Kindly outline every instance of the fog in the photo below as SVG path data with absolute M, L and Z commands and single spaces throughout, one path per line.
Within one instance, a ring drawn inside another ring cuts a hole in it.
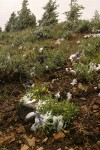
M 0 25 L 3 29 L 6 23 L 9 19 L 10 16 L 13 11 L 16 12 L 20 10 L 21 9 L 21 5 L 23 0 L 0 0 Z M 82 18 L 87 19 L 88 19 L 92 18 L 95 10 L 98 10 L 99 12 L 100 6 L 100 1 L 96 0 L 78 0 L 78 3 L 83 5 L 86 8 L 83 11 L 83 13 Z M 32 12 L 33 12 L 36 17 L 37 20 L 41 19 L 42 16 L 44 11 L 43 8 L 48 1 L 49 0 L 28 0 L 29 6 L 28 6 Z M 69 5 L 71 0 L 56 0 L 56 1 L 59 6 L 57 10 L 58 13 L 59 11 L 59 21 L 63 21 L 65 19 L 65 15 L 63 13 L 69 10 Z

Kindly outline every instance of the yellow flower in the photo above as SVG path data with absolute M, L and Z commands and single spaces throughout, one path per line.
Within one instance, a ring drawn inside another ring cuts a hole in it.
M 69 133 L 69 130 L 64 130 L 65 135 L 66 134 Z
M 46 87 L 43 87 L 42 90 L 42 92 L 46 92 L 47 91 Z
M 39 90 L 37 89 L 35 89 L 35 92 L 39 92 Z

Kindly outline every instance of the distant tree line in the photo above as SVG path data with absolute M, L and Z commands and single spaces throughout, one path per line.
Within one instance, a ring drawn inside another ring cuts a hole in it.
M 15 12 L 13 12 L 10 17 L 8 22 L 6 23 L 5 27 L 5 31 L 10 32 L 19 31 L 30 27 L 32 28 L 36 27 L 36 16 L 33 14 L 32 13 L 28 7 L 28 0 L 23 0 L 22 5 L 22 7 L 20 11 L 19 10 L 17 14 L 15 14 Z M 76 28 L 78 26 L 82 31 L 86 30 L 90 30 L 86 28 L 90 28 L 89 23 L 89 21 L 83 20 L 80 19 L 81 15 L 82 15 L 82 11 L 84 8 L 83 6 L 78 4 L 77 1 L 78 0 L 71 0 L 70 6 L 70 10 L 64 13 L 66 18 L 65 22 L 67 29 L 72 30 Z M 58 7 L 55 0 L 49 0 L 47 4 L 43 7 L 44 11 L 44 13 L 41 19 L 41 20 L 38 21 L 39 26 L 47 26 L 54 25 L 58 24 L 58 12 L 56 11 Z M 92 19 L 92 26 L 95 26 L 93 25 L 98 24 L 98 27 L 96 28 L 100 28 L 100 15 L 98 11 L 96 10 Z M 0 33 L 2 31 L 1 27 L 0 29 Z M 82 26 L 82 27 L 78 25 L 81 24 Z M 84 26 L 84 30 L 83 28 Z

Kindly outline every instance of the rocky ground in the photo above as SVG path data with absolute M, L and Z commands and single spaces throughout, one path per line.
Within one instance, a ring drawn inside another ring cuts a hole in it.
M 58 70 L 57 70 L 45 78 L 38 79 L 37 80 L 32 82 L 36 82 L 38 81 L 40 83 L 47 82 L 49 86 L 49 90 L 53 93 L 54 93 L 59 89 L 62 93 L 67 92 L 68 92 L 70 88 L 74 94 L 72 101 L 74 103 L 79 107 L 79 113 L 68 129 L 65 133 L 55 133 L 50 135 L 46 135 L 42 133 L 35 133 L 35 134 L 30 131 L 31 123 L 28 123 L 24 122 L 23 118 L 18 111 L 20 97 L 22 96 L 25 91 L 25 89 L 23 85 L 14 83 L 10 84 L 11 83 L 1 83 L 0 87 L 1 91 L 1 93 L 5 93 L 6 96 L 1 97 L 0 100 L 0 150 L 100 150 L 100 98 L 98 95 L 100 88 L 100 84 L 98 83 L 88 85 L 86 84 L 79 84 L 73 88 L 71 86 L 69 83 L 70 80 L 73 79 L 73 75 L 70 74 L 65 71 L 66 66 L 63 66 L 65 67 Z

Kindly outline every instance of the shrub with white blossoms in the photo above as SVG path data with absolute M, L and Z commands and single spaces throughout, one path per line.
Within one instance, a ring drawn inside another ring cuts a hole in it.
M 31 116 L 32 112 L 30 113 L 29 113 L 26 117 L 27 120 L 27 116 L 30 114 L 30 117 L 32 117 L 34 116 L 35 117 L 35 121 L 33 125 L 31 126 L 31 130 L 35 132 L 36 131 L 40 129 L 45 130 L 47 126 L 50 126 L 51 129 L 50 130 L 52 129 L 53 130 L 61 131 L 63 129 L 64 123 L 63 116 L 62 115 L 56 116 L 54 116 L 50 113 L 52 112 L 47 112 L 47 113 L 43 115 L 43 114 L 36 112 L 38 113 L 34 113 L 33 111 L 33 116 L 32 116 Z

